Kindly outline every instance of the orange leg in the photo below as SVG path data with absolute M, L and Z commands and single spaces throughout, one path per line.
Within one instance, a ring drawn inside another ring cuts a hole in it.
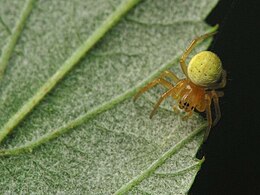
M 213 33 L 208 33 L 198 37 L 193 40 L 182 56 L 180 60 L 181 67 L 183 72 L 186 76 L 188 78 L 187 70 L 186 59 L 192 50 L 193 50 L 197 43 L 209 37 L 214 35 L 217 32 L 211 32 Z
M 159 106 L 162 102 L 164 100 L 169 96 L 173 94 L 171 93 L 174 93 L 175 88 L 173 87 L 170 89 L 162 95 L 154 107 L 154 108 L 150 115 L 150 118 L 152 118 Z
M 214 103 L 214 107 L 216 116 L 214 117 L 216 117 L 213 123 L 213 126 L 215 126 L 220 119 L 221 117 L 221 113 L 219 105 L 219 101 L 217 93 L 214 91 L 212 91 L 212 98 Z
M 224 92 L 222 91 L 215 91 L 215 92 L 217 95 L 217 97 L 223 97 L 224 96 Z
M 174 109 L 175 113 L 179 114 L 177 113 L 181 113 L 180 112 L 176 105 L 173 105 L 173 111 Z
M 207 93 L 206 96 L 206 102 L 207 100 L 206 107 L 206 113 L 208 124 L 208 126 L 206 130 L 204 135 L 204 139 L 202 140 L 206 141 L 209 135 L 211 127 L 212 127 L 212 120 L 211 109 L 210 105 L 211 107 L 211 99 Z
M 175 83 L 179 82 L 180 80 L 175 74 L 170 71 L 167 70 L 163 72 L 158 79 L 156 79 L 153 81 L 149 83 L 136 94 L 134 98 L 134 100 L 135 102 L 137 98 L 145 92 L 151 88 L 158 84 L 162 84 L 164 86 L 169 89 L 173 87 L 174 87 L 174 85 L 164 79 L 163 77 L 168 77 L 172 79 Z
M 163 77 L 168 77 L 172 79 L 175 83 L 178 83 L 180 80 L 174 73 L 168 70 L 164 71 L 161 75 L 161 79 Z
M 193 111 L 192 110 L 190 111 L 185 115 L 182 117 L 182 120 L 187 120 L 191 115 L 192 117 Z
M 162 84 L 164 86 L 169 89 L 170 88 L 174 87 L 171 83 L 162 78 L 159 78 L 149 83 L 137 93 L 134 97 L 134 101 L 138 100 L 136 99 L 138 98 L 145 92 L 151 88 L 158 84 Z

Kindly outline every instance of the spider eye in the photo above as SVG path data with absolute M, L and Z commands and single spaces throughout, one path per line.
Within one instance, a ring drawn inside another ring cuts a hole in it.
M 189 103 L 187 101 L 186 103 L 185 101 L 184 106 L 189 107 Z

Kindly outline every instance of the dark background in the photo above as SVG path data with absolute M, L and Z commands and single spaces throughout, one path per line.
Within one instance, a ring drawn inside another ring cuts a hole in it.
M 225 96 L 220 99 L 222 113 L 222 117 L 218 125 L 212 129 L 209 139 L 198 153 L 198 157 L 205 156 L 206 159 L 201 168 L 189 193 L 193 195 L 200 194 L 260 194 L 260 127 L 259 123 L 260 119 L 260 111 L 257 107 L 260 100 L 260 82 L 256 82 L 260 75 L 260 1 L 236 0 L 221 0 L 206 20 L 211 25 L 219 24 L 220 28 L 210 49 L 216 53 L 222 60 L 224 69 L 226 69 L 228 74 L 228 81 L 227 86 L 224 90 Z

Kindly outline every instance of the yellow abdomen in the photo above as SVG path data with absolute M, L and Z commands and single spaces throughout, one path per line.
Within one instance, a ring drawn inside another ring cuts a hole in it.
M 194 56 L 191 60 L 188 67 L 188 76 L 189 78 L 194 84 L 205 87 L 209 86 L 215 83 L 220 79 L 222 72 L 222 65 L 221 61 L 217 55 L 212 52 L 208 51 L 202 51 Z

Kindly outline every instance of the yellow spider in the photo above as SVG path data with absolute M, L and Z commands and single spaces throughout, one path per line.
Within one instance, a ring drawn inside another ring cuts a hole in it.
M 198 37 L 194 39 L 181 57 L 180 62 L 182 70 L 186 77 L 185 79 L 180 79 L 172 72 L 168 70 L 163 72 L 158 78 L 149 83 L 143 88 L 135 95 L 134 100 L 135 100 L 142 94 L 157 84 L 160 84 L 167 88 L 166 92 L 162 94 L 151 113 L 150 118 L 154 115 L 159 106 L 166 98 L 170 96 L 176 100 L 177 100 L 179 104 L 179 108 L 184 110 L 188 114 L 183 118 L 187 118 L 192 115 L 194 109 L 200 112 L 206 112 L 208 122 L 208 126 L 206 131 L 204 135 L 204 141 L 206 140 L 209 134 L 211 127 L 216 125 L 221 117 L 221 113 L 219 105 L 219 97 L 223 97 L 224 93 L 221 91 L 216 91 L 216 89 L 224 88 L 226 84 L 226 71 L 222 69 L 222 65 L 221 61 L 217 55 L 212 52 L 208 51 L 204 51 L 200 52 L 193 57 L 189 63 L 188 68 L 185 61 L 187 57 L 194 48 L 197 43 L 215 34 L 217 32 L 213 32 Z M 212 99 L 214 103 L 215 116 L 216 115 L 215 119 L 212 124 L 211 105 Z M 166 80 L 165 77 L 172 79 L 177 85 L 174 85 Z

